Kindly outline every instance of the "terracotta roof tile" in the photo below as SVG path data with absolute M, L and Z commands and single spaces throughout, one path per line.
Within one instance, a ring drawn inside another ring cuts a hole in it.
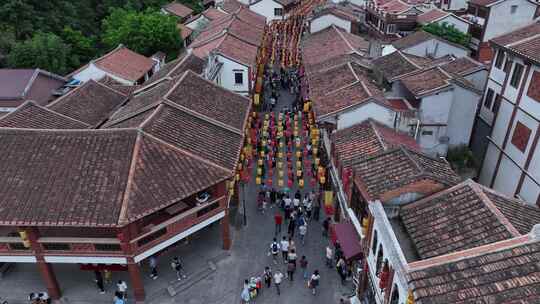
M 330 14 L 342 19 L 353 22 L 356 22 L 360 20 L 359 16 L 355 14 L 354 10 L 341 4 L 337 4 L 331 3 L 317 9 L 317 11 L 313 15 L 313 19 Z
M 468 57 L 461 57 L 441 66 L 444 70 L 450 73 L 454 73 L 463 76 L 482 69 L 486 69 L 485 65 L 472 59 Z
M 94 64 L 100 68 L 112 74 L 124 79 L 131 81 L 137 81 L 143 77 L 148 72 L 152 69 L 156 62 L 149 58 L 134 52 L 121 45 L 107 54 L 95 60 Z
M 190 28 L 182 24 L 177 24 L 177 28 L 180 30 L 181 38 L 185 41 L 193 32 L 194 31 Z
M 522 201 L 504 196 L 503 194 L 499 193 L 485 187 L 481 188 L 487 196 L 500 211 L 521 234 L 527 234 L 532 230 L 533 226 L 540 223 L 540 208 L 528 204 Z
M 393 0 L 378 6 L 378 8 L 385 12 L 389 14 L 398 14 L 402 12 L 406 11 L 412 8 L 413 8 L 413 6 L 408 4 L 407 3 L 400 0 Z
M 204 119 L 187 113 L 168 105 L 162 105 L 161 108 L 143 128 L 144 131 L 189 153 L 201 157 L 226 169 L 231 171 L 235 168 L 243 141 L 242 135 L 223 128 Z
M 251 101 L 245 97 L 225 89 L 199 77 L 191 72 L 187 72 L 165 98 L 170 101 L 176 104 L 189 109 L 226 125 L 236 129 L 242 133 L 244 123 L 244 119 L 248 114 L 247 112 Z
M 126 96 L 104 85 L 98 83 L 90 79 L 89 81 L 53 102 L 47 107 L 51 110 L 93 126 L 97 125 L 105 120 L 118 108 L 125 102 Z
M 65 78 L 39 69 L 0 69 L 0 107 L 17 107 L 26 100 L 33 100 L 38 104 L 45 105 L 56 97 L 53 92 L 61 87 L 67 82 Z
M 425 198 L 419 201 L 403 206 L 400 211 L 400 216 L 405 227 L 413 242 L 420 257 L 424 259 L 447 254 L 488 244 L 518 236 L 514 227 L 506 223 L 496 206 L 484 193 L 480 186 L 469 180 L 444 191 Z
M 223 0 L 219 5 L 219 7 L 229 14 L 236 12 L 238 9 L 243 8 L 247 8 L 247 6 L 236 0 Z
M 471 0 L 470 3 L 476 5 L 480 6 L 484 6 L 488 7 L 496 3 L 502 1 L 500 0 Z
M 400 80 L 407 89 L 418 98 L 424 95 L 449 87 L 454 83 L 460 85 L 460 86 L 474 91 L 481 94 L 474 86 L 472 83 L 457 74 L 447 72 L 440 65 L 435 67 L 419 70 L 400 78 Z
M 428 24 L 443 18 L 451 14 L 449 13 L 439 9 L 433 9 L 418 15 L 417 20 L 418 23 L 423 24 Z
M 411 149 L 418 150 L 420 149 L 413 138 L 404 133 L 393 130 L 372 119 L 369 119 L 350 127 L 338 130 L 331 135 L 331 140 L 334 146 L 334 150 L 340 164 L 348 168 L 352 162 L 357 162 L 384 151 L 395 148 L 401 145 L 404 145 Z
M 450 187 L 459 182 L 459 178 L 454 172 L 445 160 L 432 158 L 405 148 L 400 146 L 400 148 L 389 150 L 351 164 L 356 176 L 362 183 L 365 186 L 369 200 L 373 200 L 378 198 L 385 193 L 417 182 L 423 180 L 428 180 L 446 187 Z
M 193 12 L 194 11 L 190 8 L 180 3 L 176 2 L 171 2 L 163 7 L 166 11 L 178 17 L 183 18 L 190 16 Z
M 196 56 L 191 52 L 187 53 L 187 52 L 181 55 L 176 59 L 167 63 L 157 72 L 152 75 L 145 83 L 151 83 L 157 80 L 167 76 L 174 77 L 181 75 L 186 71 L 190 70 L 198 74 L 202 74 L 204 69 L 205 62 L 200 58 Z
M 465 47 L 446 40 L 437 36 L 431 34 L 424 31 L 417 31 L 404 37 L 393 42 L 392 44 L 396 49 L 401 50 L 408 48 L 433 39 L 460 48 L 467 50 Z
M 529 25 L 501 36 L 495 38 L 490 41 L 494 44 L 503 47 L 511 51 L 534 61 L 540 64 L 540 22 L 536 22 Z
M 0 128 L 18 128 L 41 129 L 83 129 L 91 127 L 87 124 L 64 115 L 63 115 L 41 106 L 32 101 L 27 101 L 14 111 L 0 118 Z
M 218 19 L 219 18 L 227 14 L 215 8 L 209 8 L 202 12 L 202 13 L 204 16 L 210 20 Z
M 540 242 L 536 241 L 510 247 L 480 255 L 473 256 L 419 270 L 414 271 L 409 274 L 409 285 L 413 289 L 414 303 L 425 304 L 454 303 L 458 304 L 473 303 L 519 304 L 534 304 L 540 302 Z
M 350 54 L 355 52 L 364 55 L 366 54 L 369 47 L 369 42 L 358 36 L 349 33 L 335 26 L 332 26 L 325 29 L 305 37 L 302 42 L 302 55 L 305 67 L 323 62 L 341 55 Z

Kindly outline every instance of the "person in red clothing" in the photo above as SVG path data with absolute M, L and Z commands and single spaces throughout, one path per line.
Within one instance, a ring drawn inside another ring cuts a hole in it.
M 275 222 L 275 235 L 278 235 L 278 233 L 281 233 L 281 228 L 283 220 L 283 218 L 279 211 L 280 210 L 276 211 L 274 218 Z

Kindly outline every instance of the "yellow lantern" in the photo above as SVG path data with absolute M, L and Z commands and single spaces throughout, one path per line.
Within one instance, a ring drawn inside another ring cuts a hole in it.
M 237 169 L 241 171 L 243 169 L 243 165 L 242 162 L 239 162 L 237 168 Z
M 241 174 L 237 173 L 235 175 L 235 180 L 238 181 L 240 180 L 240 175 Z
M 304 180 L 303 179 L 299 179 L 298 182 L 298 186 L 301 188 L 305 187 L 304 186 Z
M 262 140 L 262 146 L 266 146 L 267 144 L 267 140 L 263 139 L 265 140 Z
M 312 139 L 311 142 L 313 147 L 316 147 L 318 142 L 317 139 Z
M 242 162 L 245 158 L 245 157 L 244 153 L 241 153 L 240 155 L 240 159 Z
M 283 162 L 279 161 L 280 162 L 277 162 L 278 169 L 282 169 L 283 167 Z
M 257 112 L 255 111 L 252 112 L 252 117 L 255 118 L 257 117 Z
M 294 132 L 293 130 L 293 134 L 295 137 L 299 137 L 298 136 L 299 133 L 297 128 L 295 128 Z
M 297 169 L 301 168 L 301 164 L 302 165 L 300 161 L 296 161 L 296 167 Z
M 282 153 L 281 151 L 277 153 L 278 158 L 281 159 L 283 158 L 283 151 Z
M 284 142 L 282 141 L 280 141 L 279 146 L 281 148 L 285 147 L 284 146 Z
M 259 101 L 260 97 L 259 99 L 259 94 L 255 94 L 253 100 L 253 101 L 255 105 L 259 105 Z
M 314 161 L 314 163 L 317 167 L 320 163 L 320 159 L 319 158 L 315 158 Z
M 305 102 L 303 106 L 303 110 L 304 112 L 308 112 L 309 110 L 309 103 L 307 102 Z
M 320 176 L 320 181 L 321 185 L 324 185 L 326 180 L 325 176 Z
M 269 123 L 268 120 L 264 120 L 263 123 L 263 127 L 267 128 Z
M 257 175 L 260 176 L 262 175 L 262 167 L 258 167 L 257 170 Z
M 318 166 L 317 171 L 317 175 L 321 176 L 322 175 L 324 174 L 324 168 L 322 166 Z
M 302 156 L 302 152 L 299 150 L 297 150 L 296 153 L 296 157 L 299 158 Z
M 283 187 L 284 186 L 284 182 L 283 179 L 278 179 L 278 186 Z
M 406 304 L 414 304 L 414 296 L 412 290 L 409 290 L 408 292 L 407 301 L 406 299 Z
M 255 180 L 256 184 L 256 185 L 260 185 L 262 180 L 260 176 L 257 176 Z
M 22 230 L 20 232 L 19 230 L 19 235 L 23 242 L 23 246 L 26 248 L 29 248 L 30 246 L 31 245 L 29 239 L 28 241 L 28 236 L 26 231 Z
M 263 158 L 264 158 L 265 154 L 265 152 L 266 151 L 262 150 L 260 152 L 260 157 Z
M 266 113 L 265 116 L 265 120 L 268 120 L 269 118 L 269 113 Z
M 247 136 L 246 139 L 247 144 L 251 144 L 251 137 Z
M 278 176 L 281 178 L 283 178 L 284 174 L 284 171 L 283 170 L 279 170 L 278 172 Z
M 297 177 L 303 176 L 302 175 L 302 170 L 297 170 L 296 173 Z
M 312 152 L 313 156 L 317 156 L 318 152 L 318 148 L 312 148 Z
M 363 218 L 362 223 L 362 229 L 364 236 L 367 234 L 367 231 L 369 223 L 369 219 L 367 216 Z
M 295 144 L 296 148 L 300 148 L 300 144 L 302 144 L 298 141 L 296 141 Z
M 278 132 L 283 132 L 283 127 L 280 123 L 280 125 L 278 125 Z
M 262 166 L 264 163 L 263 159 L 258 159 L 257 163 L 259 165 L 257 166 Z

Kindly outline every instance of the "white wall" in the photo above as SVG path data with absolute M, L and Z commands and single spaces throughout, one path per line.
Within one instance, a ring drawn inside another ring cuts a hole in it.
M 453 100 L 448 121 L 447 135 L 450 139 L 449 144 L 450 147 L 458 145 L 468 145 L 469 143 L 475 118 L 477 106 L 480 98 L 480 95 L 455 85 Z
M 218 84 L 223 87 L 230 90 L 243 95 L 247 95 L 249 90 L 249 80 L 248 67 L 244 65 L 238 63 L 220 55 L 218 55 L 218 60 L 223 63 L 222 67 L 218 76 Z M 241 70 L 243 74 L 243 85 L 236 85 L 234 76 L 235 70 Z
M 484 185 L 489 187 L 491 182 L 498 159 L 500 154 L 500 150 L 498 149 L 496 145 L 491 142 L 488 145 L 487 151 L 482 166 L 479 179 L 479 182 Z
M 501 102 L 501 104 L 494 126 L 493 126 L 491 138 L 497 146 L 502 147 L 503 142 L 510 122 L 511 115 L 513 110 L 513 106 L 504 99 Z
M 275 16 L 274 13 L 274 9 L 277 8 L 282 8 L 283 10 L 283 14 L 286 14 L 282 5 L 272 0 L 262 0 L 252 5 L 250 5 L 249 9 L 261 15 L 266 17 L 267 23 L 269 23 L 274 20 L 279 20 L 283 19 L 283 16 Z
M 452 25 L 458 30 L 464 33 L 467 33 L 469 29 L 469 23 L 451 14 L 444 18 L 440 20 L 436 21 L 436 23 L 442 25 L 444 22 L 448 25 Z
M 540 120 L 540 100 L 536 100 L 528 96 L 527 94 L 530 84 L 532 76 L 534 71 L 540 72 L 540 66 L 531 66 L 531 71 L 528 76 L 524 85 L 525 85 L 524 91 L 521 98 L 519 107 L 524 110 L 535 118 L 535 119 Z
M 337 129 L 343 129 L 363 121 L 369 118 L 372 118 L 390 127 L 394 127 L 393 126 L 394 111 L 373 102 L 368 102 L 358 107 L 339 115 L 337 121 Z
M 467 0 L 448 0 L 449 2 L 448 4 L 441 4 L 441 6 L 442 9 L 453 11 L 459 10 L 463 10 L 467 8 Z M 441 1 L 441 3 L 442 3 L 442 0 Z
M 205 16 L 201 14 L 198 18 L 190 22 L 185 24 L 185 26 L 193 30 L 200 30 L 206 26 L 210 21 L 210 20 L 205 17 Z
M 453 55 L 459 58 L 467 56 L 469 51 L 467 49 L 455 46 L 451 44 L 445 43 L 435 39 L 432 39 L 408 48 L 401 50 L 410 54 L 425 57 L 431 54 L 433 57 L 438 58 L 448 55 Z
M 507 156 L 503 155 L 493 187 L 497 191 L 507 195 L 508 196 L 513 197 L 519 181 L 521 173 L 521 171 Z
M 310 26 L 310 33 L 314 33 L 322 30 L 329 27 L 333 24 L 345 30 L 350 33 L 351 31 L 351 22 L 337 17 L 331 14 L 327 14 L 318 17 L 312 20 Z
M 488 75 L 488 72 L 485 68 L 484 70 L 480 70 L 471 74 L 464 76 L 464 78 L 472 83 L 477 90 L 483 91 L 485 87 Z
M 482 42 L 486 42 L 493 38 L 512 31 L 529 23 L 532 21 L 536 10 L 536 5 L 526 0 L 507 0 L 495 5 L 490 8 L 490 15 L 488 19 L 484 36 Z M 512 5 L 518 5 L 517 11 L 513 14 L 510 13 Z
M 133 82 L 123 79 L 111 74 L 104 71 L 100 69 L 92 63 L 89 63 L 86 68 L 73 75 L 72 78 L 76 79 L 82 82 L 85 82 L 91 79 L 97 81 L 101 79 L 106 76 L 108 76 L 114 79 L 123 84 L 129 85 L 133 85 Z

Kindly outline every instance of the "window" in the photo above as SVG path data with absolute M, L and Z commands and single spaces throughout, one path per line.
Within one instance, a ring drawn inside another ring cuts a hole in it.
M 497 53 L 497 57 L 495 63 L 495 67 L 499 69 L 501 69 L 504 61 L 505 53 L 503 50 L 499 50 Z
M 243 84 L 243 73 L 241 72 L 235 72 L 234 75 L 235 79 L 235 83 L 236 85 L 240 85 Z
M 433 131 L 431 130 L 423 130 L 421 134 L 424 135 L 429 136 L 433 135 Z
M 516 13 L 518 6 L 519 5 L 513 5 L 512 4 L 510 13 L 512 14 Z
M 494 101 L 494 102 L 493 106 L 491 110 L 493 113 L 497 113 L 500 107 L 501 101 L 501 95 L 497 94 L 496 95 Z
M 522 152 L 525 152 L 531 133 L 531 129 L 530 129 L 520 122 L 517 122 L 513 133 L 511 142 L 516 148 Z
M 514 68 L 510 82 L 510 85 L 515 88 L 517 88 L 520 82 L 523 72 L 523 65 L 516 63 Z
M 484 106 L 489 109 L 491 109 L 492 104 L 493 100 L 494 92 L 492 89 L 488 88 L 485 98 L 484 102 Z
M 149 243 L 165 235 L 166 235 L 167 231 L 166 228 L 162 228 L 162 229 L 156 231 L 152 233 L 137 241 L 137 244 L 139 247 Z
M 197 217 L 200 217 L 206 214 L 219 207 L 219 203 L 217 201 L 216 203 L 210 204 L 210 205 L 203 208 L 198 211 L 197 212 Z
M 504 70 L 507 74 L 510 70 L 512 65 L 512 61 L 509 59 L 511 58 L 507 58 L 504 68 Z
M 274 15 L 277 16 L 283 16 L 283 9 L 281 8 L 274 8 Z
M 528 96 L 540 102 L 540 72 L 535 70 L 532 74 L 531 78 L 527 92 L 527 96 Z
M 119 244 L 94 244 L 94 247 L 96 251 L 121 251 L 121 248 Z
M 46 243 L 42 244 L 43 249 L 49 251 L 69 251 L 70 249 L 70 244 L 64 243 Z
M 387 28 L 387 33 L 392 34 L 396 33 L 396 24 L 389 24 Z

